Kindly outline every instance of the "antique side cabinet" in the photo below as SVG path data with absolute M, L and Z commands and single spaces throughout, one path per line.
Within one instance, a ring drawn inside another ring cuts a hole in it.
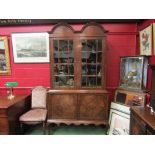
M 125 104 L 130 106 L 135 105 L 139 106 L 143 106 L 145 105 L 145 101 L 147 89 L 146 90 L 147 80 L 148 62 L 148 57 L 146 56 L 128 56 L 124 57 L 121 57 L 120 70 L 120 83 L 119 87 L 116 91 L 115 98 L 115 102 L 117 102 Z
M 77 124 L 75 125 L 83 124 L 108 125 L 108 93 L 105 89 L 106 75 L 106 39 L 107 33 L 102 26 L 96 23 L 91 23 L 84 25 L 81 31 L 75 31 L 69 24 L 60 23 L 55 26 L 50 33 L 50 55 L 51 89 L 49 90 L 47 99 L 48 105 L 48 117 L 47 124 L 55 123 L 58 124 L 63 123 L 68 124 Z
M 155 115 L 153 114 L 152 113 L 149 107 L 132 107 L 131 109 L 130 126 L 130 134 L 133 135 L 154 135 L 155 133 Z

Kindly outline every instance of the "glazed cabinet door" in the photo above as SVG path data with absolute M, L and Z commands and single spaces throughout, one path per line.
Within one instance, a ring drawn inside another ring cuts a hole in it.
M 78 96 L 79 104 L 79 119 L 90 120 L 106 120 L 108 115 L 108 98 L 106 94 L 80 94 L 82 95 Z
M 48 118 L 53 119 L 76 119 L 77 117 L 77 95 L 75 94 L 49 94 L 48 97 Z

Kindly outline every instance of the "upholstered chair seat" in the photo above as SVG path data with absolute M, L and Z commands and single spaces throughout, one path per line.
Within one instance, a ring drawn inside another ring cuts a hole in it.
M 45 109 L 33 109 L 29 111 L 24 114 L 20 117 L 20 121 L 25 123 L 26 124 L 37 124 L 41 122 L 45 121 L 47 114 L 47 110 Z
M 23 133 L 23 124 L 35 125 L 36 124 L 43 123 L 43 131 L 45 134 L 45 126 L 47 114 L 46 101 L 47 89 L 45 87 L 41 86 L 37 86 L 33 88 L 32 91 L 31 108 L 31 110 L 30 110 L 21 116 L 20 116 L 19 120 L 21 125 L 21 133 Z

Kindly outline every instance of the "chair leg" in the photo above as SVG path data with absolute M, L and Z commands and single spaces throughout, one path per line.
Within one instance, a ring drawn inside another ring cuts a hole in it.
M 47 127 L 48 135 L 50 135 L 51 134 L 50 129 L 50 125 L 51 124 L 47 123 Z
M 22 136 L 23 134 L 23 123 L 20 123 L 20 132 Z
M 46 132 L 46 124 L 44 120 L 43 122 L 43 133 L 45 136 Z

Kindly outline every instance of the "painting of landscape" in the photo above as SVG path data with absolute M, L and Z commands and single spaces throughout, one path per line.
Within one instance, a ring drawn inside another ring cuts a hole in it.
M 15 62 L 49 62 L 49 41 L 48 34 L 46 33 L 14 33 L 16 34 L 12 34 L 13 48 L 14 58 Z

